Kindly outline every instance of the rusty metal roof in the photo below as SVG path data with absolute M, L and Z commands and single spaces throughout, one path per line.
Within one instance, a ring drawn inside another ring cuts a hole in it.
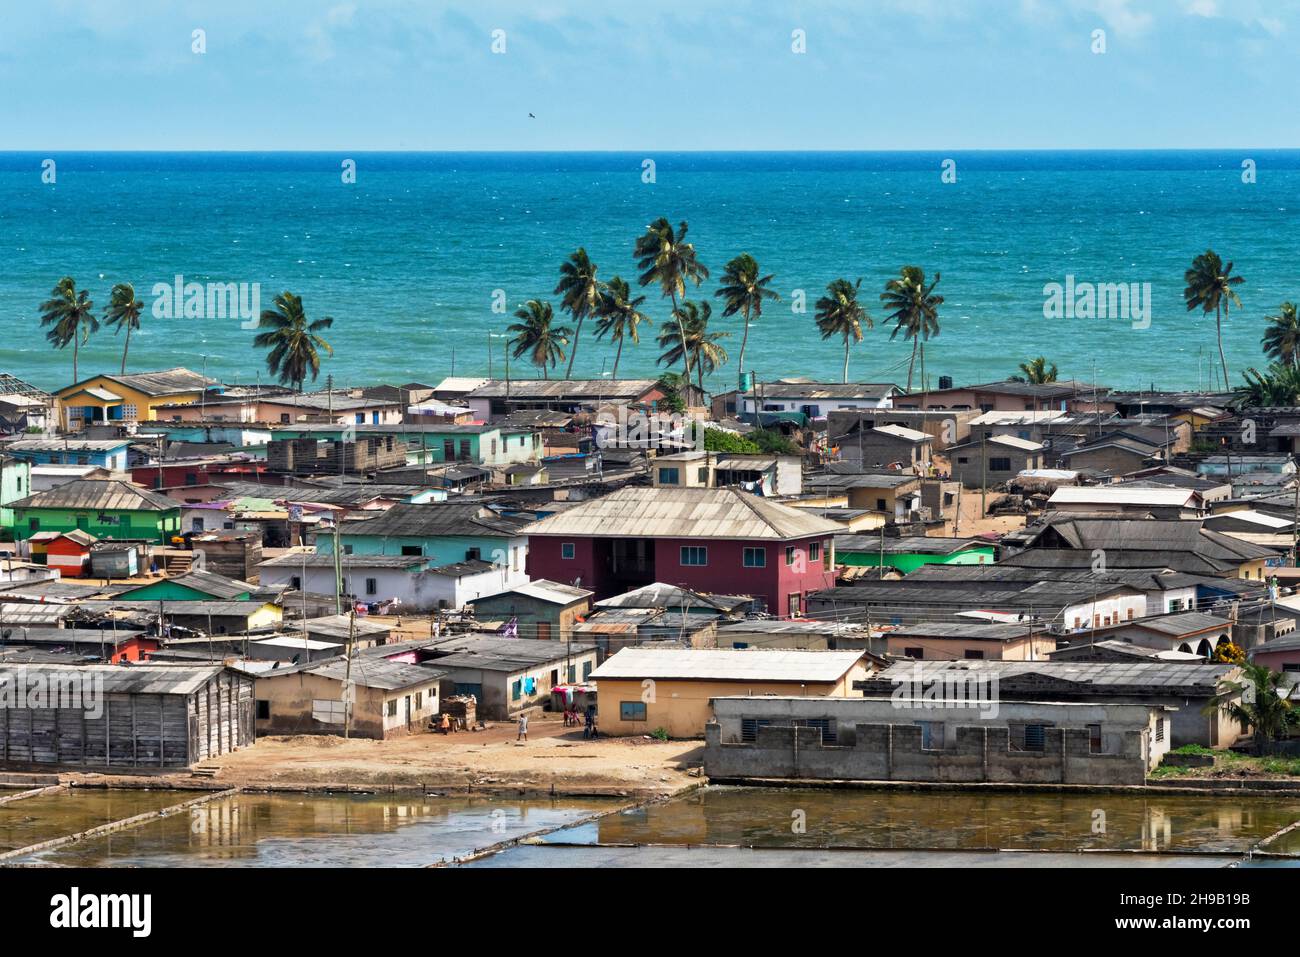
M 121 480 L 90 480 L 72 481 L 52 489 L 40 492 L 13 503 L 11 508 L 48 508 L 107 511 L 167 511 L 181 508 L 180 503 L 165 496 Z

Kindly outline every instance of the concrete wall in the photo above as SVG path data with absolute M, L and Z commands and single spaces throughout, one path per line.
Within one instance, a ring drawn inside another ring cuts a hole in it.
M 713 703 L 716 720 L 706 727 L 705 774 L 716 779 L 775 778 L 1120 785 L 1141 784 L 1171 746 L 1167 717 L 1162 709 L 1140 705 L 1114 705 L 1002 702 L 993 714 L 962 703 L 939 708 L 934 701 L 879 699 L 718 698 Z M 1012 749 L 1027 723 L 1044 725 L 1042 750 Z M 744 718 L 766 719 L 773 723 L 757 729 L 754 742 L 742 742 Z M 835 744 L 823 743 L 821 727 L 793 725 L 808 720 L 827 720 L 835 730 Z M 1101 751 L 1091 752 L 1089 725 L 1101 725 Z M 922 748 L 922 721 L 933 728 L 932 748 Z M 1164 721 L 1163 733 L 1157 734 L 1157 722 Z
M 269 706 L 269 718 L 258 717 L 256 724 L 258 734 L 342 734 L 344 729 L 342 706 L 342 681 L 302 671 L 288 674 L 259 676 L 256 683 L 256 696 L 260 708 L 265 701 Z M 350 730 L 351 736 L 380 739 L 421 732 L 430 719 L 439 711 L 439 676 L 431 674 L 428 685 L 390 691 L 357 686 Z M 397 700 L 396 715 L 388 715 L 387 702 Z M 409 696 L 411 703 L 409 728 L 407 721 L 406 700 Z

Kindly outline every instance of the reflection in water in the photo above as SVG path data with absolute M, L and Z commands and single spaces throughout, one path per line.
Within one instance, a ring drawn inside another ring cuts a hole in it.
M 610 807 L 609 801 L 573 799 L 564 801 L 385 795 L 240 794 L 101 838 L 39 854 L 31 860 L 75 866 L 421 866 L 456 857 L 536 830 L 561 825 Z
M 25 798 L 0 805 L 0 852 L 13 850 L 177 804 L 200 795 L 190 792 L 80 788 Z
M 768 847 L 843 847 L 903 849 L 1027 849 L 1044 850 L 1115 849 L 1153 851 L 1244 851 L 1257 841 L 1300 818 L 1300 800 L 1289 798 L 1240 798 L 1235 796 L 1094 794 L 776 789 L 709 787 L 671 802 L 611 815 L 574 837 L 569 831 L 553 835 L 553 841 L 594 839 L 600 843 L 716 844 Z

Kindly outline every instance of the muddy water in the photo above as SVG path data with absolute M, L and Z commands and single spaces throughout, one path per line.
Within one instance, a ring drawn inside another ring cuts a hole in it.
M 51 839 L 180 803 L 197 795 L 191 793 L 168 791 L 138 790 L 74 789 L 16 800 L 0 805 L 0 853 L 25 847 Z
M 66 846 L 28 858 L 26 862 L 79 866 L 424 866 L 535 831 L 572 822 L 594 812 L 611 808 L 609 800 L 522 800 L 404 795 L 243 794 L 219 800 L 97 839 Z
M 1244 852 L 1261 839 L 1300 819 L 1300 799 L 1240 798 L 1235 796 L 1015 793 L 910 791 L 802 790 L 709 787 L 673 801 L 611 815 L 593 823 L 555 833 L 544 839 L 551 843 L 743 845 L 770 848 L 825 848 L 973 850 L 1022 849 L 1041 851 L 1107 850 Z

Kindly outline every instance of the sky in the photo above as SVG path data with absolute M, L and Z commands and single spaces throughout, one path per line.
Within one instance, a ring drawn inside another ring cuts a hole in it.
M 1294 57 L 1300 34 L 1300 0 L 862 0 L 839 2 L 560 0 L 228 0 L 201 2 L 182 0 L 0 0 L 0 150 L 926 150 L 1300 147 Z

